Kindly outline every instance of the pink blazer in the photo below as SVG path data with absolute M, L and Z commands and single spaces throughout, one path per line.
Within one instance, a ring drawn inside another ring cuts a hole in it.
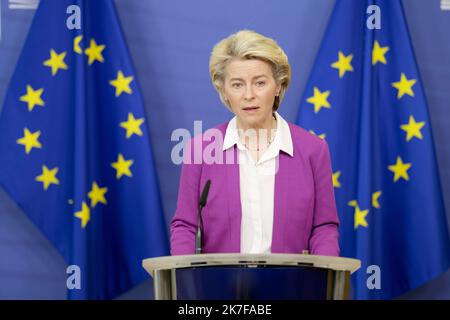
M 293 157 L 281 151 L 279 155 L 279 167 L 275 177 L 274 211 L 272 245 L 271 249 L 272 253 L 300 253 L 307 249 L 311 254 L 335 256 L 339 256 L 338 229 L 339 225 L 332 182 L 332 171 L 329 150 L 326 142 L 296 125 L 289 123 L 293 146 Z M 236 146 L 222 152 L 223 141 L 219 147 L 224 159 L 228 156 L 235 160 L 232 164 L 194 164 L 194 146 L 207 147 L 210 141 L 203 142 L 201 135 L 194 138 L 187 144 L 192 153 L 186 152 L 184 161 L 190 160 L 191 164 L 183 163 L 178 196 L 177 208 L 171 223 L 171 255 L 190 254 L 195 253 L 195 235 L 197 223 L 198 201 L 206 181 L 210 178 L 211 184 L 207 204 L 202 212 L 204 232 L 203 241 L 203 253 L 240 253 L 241 208 L 239 170 Z M 227 125 L 225 123 L 215 128 L 221 131 L 223 140 Z

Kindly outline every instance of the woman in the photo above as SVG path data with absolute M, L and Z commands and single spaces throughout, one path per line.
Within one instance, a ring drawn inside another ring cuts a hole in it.
M 206 181 L 212 180 L 207 203 L 202 213 L 203 229 L 203 253 L 301 253 L 307 250 L 312 254 L 339 256 L 338 233 L 338 220 L 332 184 L 332 175 L 329 151 L 326 142 L 295 125 L 287 122 L 276 112 L 282 100 L 290 81 L 290 68 L 287 57 L 275 41 L 252 31 L 244 30 L 232 35 L 218 43 L 213 49 L 210 60 L 210 73 L 212 81 L 222 101 L 235 116 L 231 121 L 215 128 L 222 133 L 223 139 L 215 139 L 219 154 L 223 153 L 222 159 L 231 159 L 236 161 L 228 162 L 193 161 L 193 146 L 199 144 L 206 149 L 205 137 L 196 137 L 188 146 L 183 164 L 176 212 L 171 223 L 171 251 L 173 255 L 194 253 L 199 199 Z

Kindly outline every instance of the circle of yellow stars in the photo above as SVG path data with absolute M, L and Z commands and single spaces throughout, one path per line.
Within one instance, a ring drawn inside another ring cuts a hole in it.
M 332 94 L 330 90 L 313 86 L 313 95 L 307 98 L 306 101 L 313 106 L 314 114 L 319 114 L 322 109 L 332 109 L 332 103 L 328 100 Z M 418 80 L 409 77 L 403 72 L 401 72 L 397 81 L 392 82 L 391 85 L 396 91 L 396 95 L 397 101 L 406 97 L 414 97 L 414 86 Z M 421 130 L 425 125 L 425 121 L 417 121 L 413 115 L 409 115 L 408 122 L 400 125 L 400 129 L 404 131 L 406 142 L 409 143 L 415 138 L 418 140 L 423 140 L 423 135 Z M 352 64 L 353 54 L 337 51 L 337 60 L 331 63 L 330 67 L 337 70 L 337 76 L 342 79 L 354 71 Z M 413 167 L 412 163 L 405 161 L 401 156 L 397 156 L 395 163 L 388 165 L 387 169 L 393 173 L 393 182 L 406 181 L 410 180 L 409 170 Z M 372 67 L 388 64 L 388 55 L 391 48 L 375 40 L 372 47 L 371 57 Z M 366 218 L 370 210 L 361 208 L 356 200 L 351 200 L 347 204 L 354 209 L 354 229 L 361 227 L 369 227 Z M 382 194 L 382 190 L 377 190 L 371 195 L 372 208 L 376 209 L 380 209 L 380 198 Z M 341 171 L 332 172 L 332 183 L 334 188 L 341 188 Z M 309 132 L 322 139 L 326 139 L 326 133 L 316 133 L 313 129 Z
M 106 194 L 109 188 L 100 186 L 97 181 L 93 181 L 91 188 L 86 197 L 91 201 L 82 201 L 80 211 L 74 212 L 74 217 L 79 218 L 82 229 L 85 229 L 91 218 L 91 210 L 100 204 L 107 205 Z M 106 44 L 98 44 L 95 39 L 90 39 L 89 46 L 83 49 L 81 45 L 83 39 L 83 35 L 79 35 L 74 38 L 73 43 L 73 50 L 77 55 L 86 55 L 88 65 L 92 66 L 96 63 L 104 63 L 104 58 L 103 53 L 106 48 Z M 45 92 L 44 88 L 36 87 L 31 84 L 27 84 L 25 93 L 19 97 L 19 101 L 25 103 L 29 112 L 33 112 L 37 106 L 43 108 L 45 107 Z M 55 77 L 62 72 L 69 69 L 69 67 L 65 60 L 67 56 L 67 51 L 59 52 L 52 48 L 49 53 L 49 57 L 41 64 L 50 69 L 52 77 Z M 34 149 L 42 149 L 43 146 L 40 140 L 42 134 L 41 130 L 33 131 L 26 127 L 23 130 L 23 136 L 16 140 L 17 144 L 23 146 L 26 155 L 30 155 Z M 116 76 L 109 81 L 116 98 L 120 98 L 124 94 L 131 95 L 133 92 L 131 87 L 134 77 L 125 75 L 122 70 L 118 70 Z M 134 114 L 129 111 L 128 118 L 118 124 L 125 130 L 125 136 L 127 140 L 134 136 L 144 136 L 141 127 L 144 122 L 144 118 L 136 118 Z M 44 164 L 39 175 L 35 177 L 35 181 L 41 183 L 45 192 L 53 185 L 61 185 L 57 175 L 59 171 L 59 167 L 49 167 Z M 111 167 L 116 171 L 115 177 L 119 180 L 123 177 L 133 177 L 131 167 L 134 163 L 134 159 L 126 159 L 122 153 L 118 153 L 116 161 L 111 163 Z M 74 205 L 74 201 L 69 198 L 68 205 Z

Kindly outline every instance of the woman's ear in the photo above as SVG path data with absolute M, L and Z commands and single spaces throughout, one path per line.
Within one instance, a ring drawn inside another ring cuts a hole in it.
M 228 102 L 229 100 L 225 93 L 225 91 L 223 87 L 220 89 L 220 93 L 223 98 L 225 102 Z
M 229 103 L 229 99 L 228 98 L 222 90 L 223 99 L 224 97 L 225 102 Z

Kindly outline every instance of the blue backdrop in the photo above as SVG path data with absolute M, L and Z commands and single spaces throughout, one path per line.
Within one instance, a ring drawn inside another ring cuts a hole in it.
M 295 122 L 301 97 L 334 4 L 334 0 L 306 1 L 291 0 L 262 2 L 251 0 L 211 1 L 193 0 L 189 1 L 175 0 L 166 1 L 116 0 L 116 5 L 133 61 L 144 99 L 167 225 L 175 211 L 180 167 L 173 164 L 170 157 L 172 147 L 177 143 L 171 141 L 171 133 L 178 128 L 185 128 L 193 133 L 193 120 L 202 120 L 204 129 L 228 120 L 232 115 L 220 102 L 209 80 L 208 65 L 210 51 L 216 42 L 235 31 L 246 28 L 254 30 L 277 40 L 289 57 L 293 73 L 292 82 L 279 111 L 288 121 Z M 0 298 L 65 298 L 65 264 L 56 251 L 2 190 L 0 190 L 0 291 Z M 446 206 L 450 209 L 450 146 L 446 141 L 450 136 L 450 95 L 448 88 L 450 81 L 450 11 L 440 11 L 439 0 L 408 0 L 403 3 L 429 106 Z M 3 0 L 1 4 L 0 77 L 0 105 L 2 105 L 9 81 L 33 16 L 34 10 L 9 10 L 7 1 Z M 450 298 L 450 271 L 435 281 L 404 296 L 406 298 Z M 150 280 L 122 297 L 127 298 L 148 298 L 153 296 Z

